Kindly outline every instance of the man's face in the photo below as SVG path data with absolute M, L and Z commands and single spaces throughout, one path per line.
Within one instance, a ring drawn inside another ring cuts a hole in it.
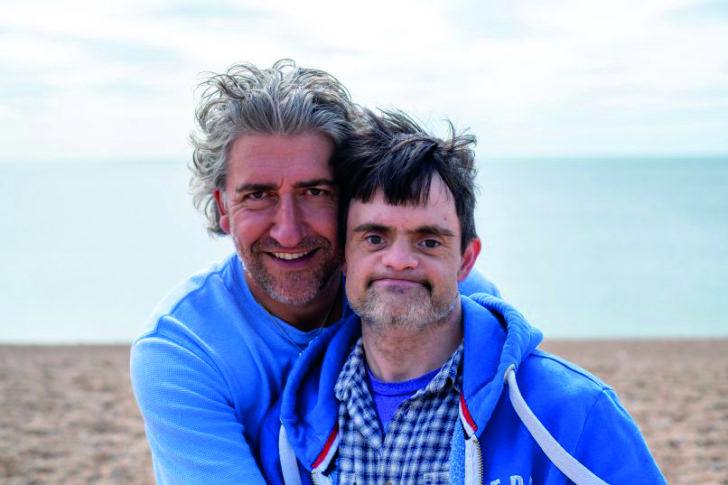
M 215 197 L 221 212 L 221 228 L 232 237 L 238 253 L 245 267 L 246 275 L 254 295 L 273 311 L 280 304 L 305 305 L 313 302 L 321 291 L 338 280 L 342 256 L 337 237 L 337 193 L 329 163 L 334 147 L 330 139 L 320 134 L 306 133 L 300 135 L 288 136 L 261 134 L 243 134 L 232 144 L 229 154 L 225 192 L 215 191 Z
M 461 234 L 452 194 L 439 177 L 435 176 L 432 181 L 429 199 L 419 205 L 393 206 L 386 203 L 380 190 L 370 202 L 352 201 L 348 215 L 345 258 L 347 296 L 352 307 L 362 318 L 365 323 L 383 328 L 394 327 L 417 329 L 459 315 L 459 297 L 457 283 L 466 277 L 473 265 L 480 249 L 479 239 L 472 241 L 463 254 L 461 250 Z

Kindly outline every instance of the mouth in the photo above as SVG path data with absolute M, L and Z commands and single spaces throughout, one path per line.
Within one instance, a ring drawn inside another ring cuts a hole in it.
M 293 261 L 300 260 L 309 256 L 313 254 L 317 250 L 315 249 L 312 250 L 293 253 L 273 252 L 267 253 L 274 258 L 281 260 L 288 261 Z
M 382 285 L 394 289 L 404 289 L 418 287 L 423 287 L 426 291 L 431 292 L 432 286 L 430 282 L 426 280 L 416 280 L 404 278 L 393 278 L 382 278 L 374 279 L 369 282 L 368 287 L 371 287 L 375 285 Z

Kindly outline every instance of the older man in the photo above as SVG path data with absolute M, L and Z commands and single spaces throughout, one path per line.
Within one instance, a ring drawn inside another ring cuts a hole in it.
M 260 446 L 265 472 L 271 483 L 408 484 L 484 483 L 494 485 L 556 484 L 653 483 L 665 483 L 638 429 L 611 389 L 578 367 L 535 349 L 542 336 L 503 300 L 487 295 L 461 296 L 457 284 L 468 276 L 481 248 L 473 220 L 474 207 L 472 138 L 454 135 L 447 142 L 430 136 L 403 114 L 370 115 L 370 123 L 351 141 L 351 149 L 337 169 L 346 175 L 342 180 L 342 214 L 346 231 L 345 269 L 347 297 L 357 315 L 325 330 L 294 366 L 279 404 L 267 417 Z
M 137 401 L 143 416 L 158 483 L 265 483 L 257 465 L 259 428 L 265 412 L 277 398 L 294 361 L 323 328 L 351 313 L 342 291 L 342 250 L 338 236 L 338 188 L 334 182 L 332 158 L 348 135 L 358 112 L 343 85 L 324 71 L 300 68 L 284 60 L 263 71 L 250 64 L 234 66 L 224 74 L 213 76 L 206 82 L 197 115 L 192 185 L 195 204 L 205 212 L 211 233 L 231 235 L 237 252 L 218 265 L 184 282 L 161 302 L 143 333 L 134 342 L 131 355 L 131 377 Z M 474 279 L 466 291 L 496 291 L 485 279 Z

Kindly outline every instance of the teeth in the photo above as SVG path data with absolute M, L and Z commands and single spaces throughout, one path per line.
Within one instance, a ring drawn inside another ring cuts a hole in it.
M 313 251 L 306 251 L 308 252 L 294 253 L 272 253 L 275 257 L 280 259 L 287 260 L 293 260 L 301 258 L 306 256 L 312 252 Z

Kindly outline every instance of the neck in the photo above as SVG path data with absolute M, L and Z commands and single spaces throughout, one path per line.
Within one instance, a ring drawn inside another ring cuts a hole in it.
M 414 379 L 441 367 L 458 347 L 463 339 L 461 306 L 457 304 L 455 310 L 442 320 L 428 325 L 421 329 L 401 328 L 383 328 L 362 322 L 362 336 L 367 364 L 376 378 L 388 382 L 398 382 Z
M 343 311 L 342 298 L 338 297 L 342 282 L 342 277 L 339 271 L 334 273 L 326 286 L 311 302 L 302 304 L 284 303 L 273 298 L 252 281 L 246 270 L 245 278 L 249 288 L 257 302 L 263 306 L 268 312 L 302 331 L 309 331 L 326 326 L 340 319 Z

